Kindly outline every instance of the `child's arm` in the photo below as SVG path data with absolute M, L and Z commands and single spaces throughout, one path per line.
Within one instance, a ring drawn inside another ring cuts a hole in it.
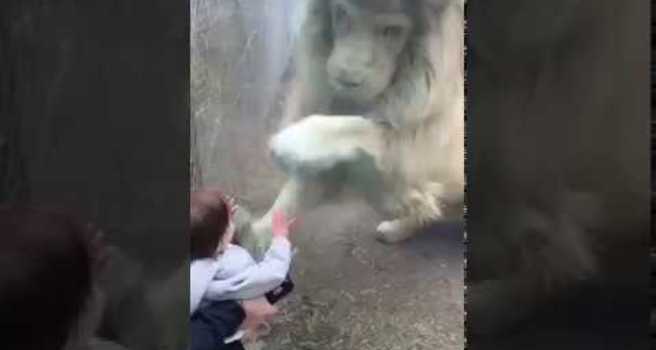
M 279 286 L 284 281 L 289 270 L 291 259 L 291 245 L 288 239 L 283 236 L 278 236 L 273 238 L 272 243 L 263 260 L 258 264 L 254 264 L 243 271 L 225 280 L 215 280 L 211 281 L 205 293 L 204 297 L 211 300 L 219 300 L 250 299 L 260 297 Z

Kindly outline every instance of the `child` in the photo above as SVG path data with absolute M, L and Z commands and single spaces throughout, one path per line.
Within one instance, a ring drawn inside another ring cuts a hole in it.
M 293 220 L 288 221 L 283 213 L 275 213 L 273 220 L 273 237 L 271 245 L 261 262 L 257 263 L 245 249 L 232 243 L 234 232 L 231 218 L 237 208 L 232 201 L 225 198 L 217 191 L 202 191 L 191 194 L 191 253 L 192 261 L 190 269 L 190 311 L 193 317 L 199 309 L 201 314 L 207 314 L 204 309 L 213 303 L 239 300 L 247 302 L 254 301 L 253 305 L 266 313 L 266 305 L 270 306 L 269 313 L 275 312 L 275 308 L 271 307 L 266 300 L 255 300 L 265 296 L 285 282 L 291 260 L 291 245 L 287 237 Z M 250 328 L 258 324 L 252 324 L 247 318 L 245 325 Z M 213 318 L 206 315 L 202 315 L 205 320 Z M 192 345 L 195 342 L 192 329 Z

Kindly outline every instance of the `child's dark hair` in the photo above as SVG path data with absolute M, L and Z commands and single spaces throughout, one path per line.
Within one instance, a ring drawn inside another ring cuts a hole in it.
M 191 259 L 207 258 L 213 256 L 229 224 L 229 209 L 224 200 L 222 193 L 216 190 L 201 190 L 203 191 L 192 192 L 190 196 L 190 231 Z

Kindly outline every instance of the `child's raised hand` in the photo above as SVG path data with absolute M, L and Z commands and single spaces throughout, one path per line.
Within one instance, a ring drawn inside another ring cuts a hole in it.
M 291 226 L 293 225 L 296 220 L 295 218 L 290 219 L 281 211 L 274 211 L 272 219 L 272 233 L 274 237 L 283 237 L 287 238 L 291 230 Z

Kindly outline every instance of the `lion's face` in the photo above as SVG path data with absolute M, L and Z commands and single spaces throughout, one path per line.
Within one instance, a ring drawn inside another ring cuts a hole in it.
M 336 0 L 332 2 L 331 14 L 332 20 L 333 48 L 326 67 L 330 84 L 339 97 L 347 98 L 359 103 L 370 103 L 383 92 L 390 84 L 396 70 L 398 57 L 405 47 L 412 30 L 412 22 L 408 16 L 402 12 L 398 2 L 388 1 L 379 2 L 375 9 L 354 5 L 352 0 Z

